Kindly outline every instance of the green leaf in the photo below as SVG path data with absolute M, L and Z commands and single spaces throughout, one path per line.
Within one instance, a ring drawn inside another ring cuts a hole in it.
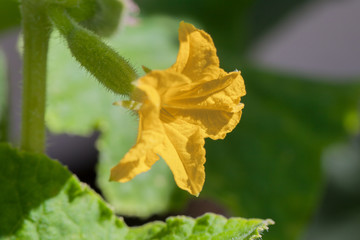
M 19 4 L 17 0 L 3 0 L 1 1 L 0 2 L 0 32 L 8 29 L 14 27 L 19 26 L 20 24 L 21 17 L 20 16 Z
M 0 158 L 1 162 L 0 169 L 0 207 L 1 211 L 0 220 L 0 239 L 122 239 L 127 233 L 128 229 L 124 222 L 116 217 L 106 203 L 94 192 L 85 185 L 81 184 L 69 171 L 58 162 L 51 160 L 44 155 L 21 152 L 12 148 L 5 144 L 0 144 Z
M 173 217 L 167 218 L 165 226 L 155 222 L 143 226 L 137 229 L 135 227 L 127 237 L 127 240 L 140 239 L 146 231 L 148 235 L 144 238 L 148 239 L 179 240 L 184 239 L 194 240 L 207 239 L 219 240 L 228 239 L 250 240 L 261 239 L 261 234 L 263 231 L 268 229 L 268 225 L 274 224 L 272 220 L 251 219 L 247 220 L 242 218 L 232 218 L 228 220 L 222 216 L 208 213 L 196 219 L 193 219 L 185 216 Z
M 7 140 L 8 130 L 8 86 L 7 81 L 6 70 L 5 57 L 2 51 L 0 49 L 0 142 L 5 141 Z
M 221 216 L 213 214 L 208 214 L 194 220 L 188 217 L 176 217 L 168 218 L 166 222 L 156 222 L 134 228 L 129 228 L 122 219 L 116 217 L 108 205 L 93 191 L 82 183 L 63 166 L 59 162 L 52 160 L 41 154 L 22 152 L 5 144 L 0 144 L 0 158 L 1 162 L 0 169 L 0 239 L 49 239 L 53 240 L 60 239 L 170 239 L 182 239 L 186 237 L 190 239 L 229 239 L 236 236 L 240 239 L 255 239 L 270 224 L 274 223 L 270 220 L 233 218 L 228 220 Z
M 167 210 L 171 203 L 172 192 L 176 187 L 170 171 L 162 162 L 157 163 L 152 170 L 137 177 L 128 183 L 109 182 L 110 169 L 119 162 L 122 157 L 135 142 L 138 121 L 135 116 L 119 107 L 113 106 L 112 103 L 120 99 L 106 90 L 93 79 L 75 63 L 60 37 L 58 35 L 53 37 L 50 43 L 49 64 L 48 103 L 46 118 L 49 129 L 56 133 L 66 133 L 82 135 L 88 135 L 98 128 L 102 133 L 96 147 L 100 150 L 100 161 L 98 167 L 98 183 L 106 199 L 108 199 L 118 213 L 145 217 L 155 213 L 160 213 Z M 119 35 L 110 40 L 110 44 L 125 57 L 131 57 L 131 62 L 136 64 L 139 70 L 141 65 L 146 65 L 152 69 L 169 67 L 175 60 L 177 49 L 177 34 L 178 22 L 168 18 L 160 18 L 144 19 L 140 25 L 132 28 L 127 28 Z M 147 186 L 151 184 L 154 188 Z

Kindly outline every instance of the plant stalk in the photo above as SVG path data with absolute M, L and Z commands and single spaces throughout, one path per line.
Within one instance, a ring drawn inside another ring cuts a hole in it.
M 41 153 L 45 151 L 45 115 L 46 93 L 46 80 L 48 44 L 51 30 L 51 25 L 45 11 L 44 1 L 39 0 L 23 0 L 21 6 L 24 47 L 23 56 L 23 76 L 22 109 L 21 142 L 21 149 L 28 151 Z

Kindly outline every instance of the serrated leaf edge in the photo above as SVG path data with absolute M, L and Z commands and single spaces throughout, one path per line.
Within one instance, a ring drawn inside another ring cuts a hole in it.
M 258 225 L 262 225 L 256 229 L 257 234 L 252 236 L 251 236 L 249 240 L 258 240 L 262 239 L 262 235 L 261 235 L 265 230 L 268 231 L 269 227 L 267 226 L 272 225 L 273 225 L 276 223 L 271 219 L 267 219 L 265 220 Z

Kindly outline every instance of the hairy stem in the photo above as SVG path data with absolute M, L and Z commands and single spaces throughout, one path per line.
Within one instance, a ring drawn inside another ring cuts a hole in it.
M 23 68 L 23 77 L 22 110 L 21 149 L 34 152 L 44 152 L 45 148 L 45 122 L 44 118 L 45 114 L 46 90 L 46 83 L 47 55 L 49 38 L 51 29 L 51 25 L 46 14 L 44 1 L 39 0 L 23 0 L 21 5 L 23 36 L 24 41 Z
M 104 86 L 115 93 L 126 96 L 130 96 L 133 90 L 132 82 L 137 78 L 136 72 L 126 59 L 125 59 L 109 46 L 103 42 L 99 36 L 80 25 L 67 13 L 65 9 L 58 7 L 49 8 L 49 15 L 54 25 L 66 39 L 69 48 L 72 54 L 80 64 L 92 74 Z

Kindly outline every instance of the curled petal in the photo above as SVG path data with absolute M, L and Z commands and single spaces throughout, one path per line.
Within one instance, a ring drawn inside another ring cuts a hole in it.
M 156 89 L 156 90 L 161 98 L 161 101 L 163 104 L 166 103 L 168 96 L 172 96 L 173 94 L 177 94 L 177 90 L 175 89 L 178 89 L 191 83 L 191 80 L 185 76 L 181 74 L 179 74 L 173 71 L 165 70 L 164 71 L 154 70 L 149 73 L 145 76 L 143 78 L 139 79 L 139 86 L 146 85 L 150 86 Z
M 205 142 L 200 128 L 177 120 L 173 122 L 164 121 L 164 128 L 166 133 L 166 137 L 163 144 L 156 149 L 156 150 L 163 158 L 172 171 L 175 180 L 178 186 L 183 189 L 196 196 L 199 194 L 202 189 L 205 179 L 205 172 L 204 168 L 205 158 L 205 151 L 204 146 Z
M 166 111 L 175 118 L 178 118 L 184 121 L 201 127 L 205 133 L 204 137 L 209 137 L 213 139 L 223 139 L 227 133 L 233 130 L 240 120 L 241 116 L 241 112 L 244 106 L 240 101 L 242 96 L 245 95 L 245 88 L 243 80 L 239 72 L 233 72 L 229 74 L 223 73 L 221 77 L 214 80 L 202 82 L 194 85 L 184 87 L 184 89 L 178 90 L 177 94 L 173 94 L 164 107 Z
M 193 84 L 189 84 L 181 88 L 178 88 L 178 91 L 170 97 L 166 103 L 166 108 L 193 109 L 199 109 L 218 110 L 232 112 L 236 112 L 242 109 L 243 106 L 239 104 L 241 97 L 246 94 L 244 82 L 239 72 L 233 72 L 228 74 L 224 72 L 218 79 Z
M 160 111 L 160 98 L 156 90 L 148 86 L 144 85 L 139 88 L 145 93 L 145 99 L 139 111 L 139 125 L 137 142 L 117 165 L 111 169 L 111 173 L 110 180 L 114 181 L 125 182 L 129 181 L 138 174 L 149 170 L 151 167 L 159 158 L 154 151 L 154 148 L 162 142 L 164 137 L 164 131 L 159 117 Z
M 181 22 L 179 29 L 179 38 L 180 46 L 179 51 L 176 62 L 170 69 L 183 74 L 190 78 L 193 82 L 209 79 L 213 79 L 218 77 L 220 72 L 219 64 L 219 60 L 216 54 L 216 49 L 214 45 L 213 41 L 209 34 L 201 30 L 197 29 L 192 25 L 187 23 Z
M 204 133 L 204 137 L 208 137 L 214 140 L 220 139 L 224 139 L 227 133 L 231 132 L 236 126 L 239 122 L 242 114 L 241 110 L 234 112 L 218 111 L 203 109 L 167 109 L 167 112 L 177 118 L 194 125 L 198 126 L 202 129 Z M 240 104 L 238 109 L 242 109 L 242 105 Z

